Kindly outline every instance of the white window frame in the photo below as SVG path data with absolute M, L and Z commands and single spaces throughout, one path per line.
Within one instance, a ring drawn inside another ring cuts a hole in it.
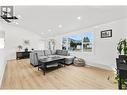
M 4 31 L 0 31 L 0 49 L 4 49 L 5 47 L 5 32 Z

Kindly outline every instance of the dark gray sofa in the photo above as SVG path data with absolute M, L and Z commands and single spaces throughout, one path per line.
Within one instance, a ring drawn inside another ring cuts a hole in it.
M 30 62 L 33 66 L 37 66 L 38 64 L 38 60 L 41 59 L 49 57 L 59 56 L 60 57 L 65 58 L 65 64 L 69 64 L 68 65 L 73 63 L 75 57 L 73 56 L 69 56 L 71 55 L 67 52 L 69 51 L 63 50 L 35 50 L 31 52 L 30 55 Z

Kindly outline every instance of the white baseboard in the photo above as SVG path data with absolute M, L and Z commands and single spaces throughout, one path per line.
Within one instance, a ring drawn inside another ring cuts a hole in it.
M 6 61 L 1 68 L 0 73 L 0 87 L 1 89 L 3 79 L 6 66 Z
M 91 62 L 93 63 L 86 61 L 86 65 L 87 64 L 91 66 L 103 69 L 108 70 L 113 70 L 114 72 L 114 68 L 109 67 L 109 66 L 97 63 L 95 63 Z

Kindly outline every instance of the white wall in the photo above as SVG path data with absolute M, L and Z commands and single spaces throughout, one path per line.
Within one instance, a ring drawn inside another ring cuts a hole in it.
M 85 59 L 87 64 L 103 68 L 107 69 L 111 69 L 115 68 L 116 64 L 115 66 L 116 62 L 115 64 L 115 59 L 118 55 L 116 47 L 118 42 L 121 39 L 119 38 L 124 38 L 126 37 L 127 39 L 127 19 L 120 19 L 122 20 L 115 21 L 100 25 L 92 27 L 87 28 L 87 29 L 85 28 L 81 30 L 77 31 L 72 31 L 74 32 L 69 33 L 59 36 L 54 37 L 56 40 L 56 49 L 61 49 L 62 47 L 61 48 L 62 41 L 62 37 L 74 34 L 88 32 L 93 32 L 94 34 L 94 52 L 92 53 L 76 52 L 72 52 L 71 54 L 81 58 L 84 58 Z M 114 35 L 110 38 L 100 38 L 100 31 L 106 30 L 108 29 L 112 29 L 113 34 L 111 35 Z M 126 31 L 126 36 L 125 34 Z
M 5 65 L 4 63 L 6 63 L 5 58 L 5 56 L 4 49 L 0 49 L 0 86 L 1 84 L 1 83 L 4 71 Z M 2 30 L 2 27 L 0 23 L 0 30 Z
M 11 25 L 5 24 L 0 23 L 0 31 L 5 31 L 5 48 L 0 50 L 0 83 L 1 85 L 2 78 L 4 71 L 4 70 L 7 60 L 15 59 L 16 57 L 16 51 L 18 50 L 17 46 L 19 45 L 23 45 L 23 41 L 26 40 L 30 40 L 30 44 L 29 48 L 31 49 L 32 48 L 36 49 L 40 49 L 39 45 L 40 46 L 41 38 L 42 37 L 32 32 L 27 31 L 27 30 L 16 27 Z
M 17 46 L 20 45 L 22 45 L 24 49 L 26 46 L 24 46 L 23 41 L 25 40 L 29 40 L 30 42 L 30 44 L 28 48 L 30 49 L 32 48 L 37 49 L 41 48 L 39 46 L 41 39 L 42 38 L 38 35 L 32 32 L 28 31 L 24 29 L 19 28 L 9 25 L 2 25 L 2 30 L 5 31 L 5 51 L 7 52 L 6 55 L 6 56 L 8 60 L 11 59 L 15 59 L 16 53 L 14 52 L 18 51 L 18 50 Z
M 4 72 L 7 60 L 6 62 L 5 57 L 5 52 L 2 48 L 2 50 L 0 50 L 0 87 L 1 85 L 1 84 Z
M 125 31 L 124 34 L 125 34 L 124 37 L 127 38 L 127 31 Z

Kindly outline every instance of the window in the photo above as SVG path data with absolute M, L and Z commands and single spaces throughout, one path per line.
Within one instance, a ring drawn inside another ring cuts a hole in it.
M 91 32 L 86 32 L 85 34 L 84 32 L 83 39 L 83 51 L 86 52 L 92 52 L 93 44 L 92 46 L 93 42 L 92 44 L 93 40 L 93 33 Z
M 92 52 L 93 50 L 93 33 L 91 32 L 84 32 L 86 33 L 72 35 L 67 37 L 63 37 L 62 42 L 62 49 L 65 50 L 74 51 L 79 52 L 83 51 L 84 52 Z
M 69 36 L 68 39 L 68 50 L 73 51 L 81 51 L 82 49 L 82 39 L 81 35 L 71 35 L 73 36 Z
M 48 49 L 50 50 L 54 50 L 55 48 L 55 40 L 53 39 L 49 39 L 48 44 Z
M 3 49 L 5 46 L 4 36 L 4 32 L 2 31 L 0 31 L 0 49 Z
M 62 48 L 63 50 L 67 50 L 68 46 L 67 48 L 68 44 L 67 46 L 68 42 L 68 41 L 67 37 L 63 37 L 62 42 Z

